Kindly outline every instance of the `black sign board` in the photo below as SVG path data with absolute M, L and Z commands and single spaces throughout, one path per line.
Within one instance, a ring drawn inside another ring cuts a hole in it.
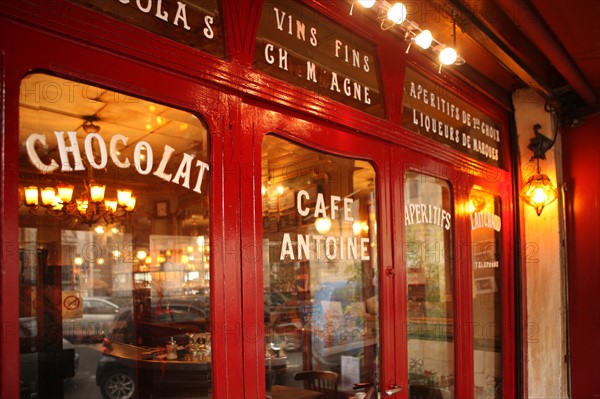
M 225 52 L 222 25 L 217 0 L 68 0 L 72 2 L 122 21 L 183 44 L 206 52 L 220 58 L 224 58 Z
M 494 166 L 502 167 L 501 138 L 500 124 L 444 87 L 423 76 L 407 67 L 404 80 L 404 93 L 402 119 L 402 126 L 412 131 L 449 146 L 474 158 Z
M 379 86 L 377 63 L 373 46 L 348 30 L 343 28 L 311 9 L 291 0 L 266 0 L 263 7 L 256 43 L 254 64 L 256 68 L 277 78 L 336 100 L 357 109 L 379 117 L 384 117 L 382 98 Z

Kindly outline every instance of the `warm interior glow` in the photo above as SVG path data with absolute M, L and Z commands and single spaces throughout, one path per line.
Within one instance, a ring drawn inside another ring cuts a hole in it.
M 117 211 L 117 207 L 118 205 L 116 200 L 112 200 L 106 199 L 104 203 L 105 205 L 105 207 L 109 212 L 114 213 Z
M 317 231 L 321 234 L 326 234 L 330 229 L 332 225 L 332 222 L 330 218 L 326 217 L 320 217 L 315 220 L 315 227 Z
M 396 24 L 399 24 L 405 21 L 407 13 L 407 10 L 404 4 L 400 3 L 396 3 L 388 10 L 387 14 L 387 18 L 392 21 Z
M 423 49 L 427 49 L 431 46 L 433 39 L 431 31 L 427 30 L 424 30 L 415 37 L 415 43 L 420 47 Z
M 85 214 L 87 212 L 88 206 L 88 201 L 86 200 L 78 200 L 76 201 L 77 209 L 81 214 Z
M 72 185 L 59 185 L 57 186 L 58 196 L 63 203 L 66 203 L 71 202 L 73 196 L 74 186 Z
M 38 188 L 35 186 L 29 186 L 24 189 L 25 195 L 25 201 L 27 205 L 38 205 Z
M 103 201 L 104 199 L 106 185 L 93 184 L 91 185 L 90 186 L 90 197 L 92 202 L 94 202 L 98 203 Z
M 440 62 L 444 65 L 450 65 L 454 63 L 457 59 L 458 55 L 455 49 L 454 49 L 450 47 L 446 47 L 440 52 L 439 57 Z
M 127 206 L 130 200 L 132 195 L 132 191 L 130 190 L 118 190 L 117 193 L 117 200 L 119 205 L 123 207 Z
M 145 260 L 147 256 L 147 252 L 143 250 L 139 250 L 136 255 L 137 259 L 141 261 L 141 260 Z
M 532 201 L 538 203 L 543 203 L 547 200 L 547 196 L 543 189 L 541 188 L 535 188 L 532 197 Z
M 47 206 L 51 206 L 53 204 L 55 199 L 56 193 L 53 187 L 46 187 L 41 190 L 41 194 L 42 204 Z
M 126 212 L 130 212 L 134 210 L 136 203 L 136 197 L 130 197 L 130 198 L 125 207 Z

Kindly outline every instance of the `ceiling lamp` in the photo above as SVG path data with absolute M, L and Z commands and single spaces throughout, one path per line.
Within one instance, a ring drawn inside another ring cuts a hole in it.
M 535 159 L 537 164 L 536 173 L 530 177 L 528 179 L 520 193 L 520 196 L 523 201 L 534 208 L 539 217 L 545 206 L 555 201 L 558 197 L 558 190 L 552 183 L 550 179 L 546 174 L 542 174 L 539 164 L 539 159 L 546 159 L 545 154 L 553 145 L 556 139 L 551 140 L 539 132 L 541 125 L 537 123 L 534 127 L 534 138 L 531 139 L 528 147 L 534 154 L 531 160 Z
M 60 220 L 66 220 L 69 216 L 89 226 L 102 222 L 109 224 L 124 220 L 134 209 L 136 205 L 136 198 L 132 194 L 132 190 L 122 189 L 117 189 L 117 199 L 111 199 L 105 198 L 106 186 L 91 182 L 93 183 L 84 183 L 86 190 L 78 198 L 74 198 L 74 186 L 61 184 L 54 187 L 46 187 L 38 189 L 37 185 L 23 188 L 25 200 L 24 205 L 28 207 L 33 211 L 40 206 L 46 208 L 46 213 Z

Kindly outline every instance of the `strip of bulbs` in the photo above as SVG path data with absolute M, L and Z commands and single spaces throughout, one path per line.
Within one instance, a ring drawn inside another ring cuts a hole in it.
M 363 8 L 371 8 L 379 3 L 378 19 L 381 20 L 381 29 L 387 30 L 395 26 L 398 26 L 405 31 L 405 41 L 409 43 L 406 53 L 408 53 L 413 43 L 424 50 L 431 49 L 438 57 L 440 64 L 440 72 L 443 65 L 461 65 L 466 62 L 457 52 L 455 48 L 446 45 L 434 39 L 432 33 L 427 29 L 421 29 L 417 23 L 406 19 L 407 15 L 407 8 L 403 3 L 399 2 L 392 4 L 384 0 L 356 0 Z M 454 30 L 454 41 L 456 41 L 456 33 Z

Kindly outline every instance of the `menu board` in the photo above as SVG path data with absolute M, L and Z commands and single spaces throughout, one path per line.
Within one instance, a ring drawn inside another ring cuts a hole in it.
M 291 0 L 265 0 L 258 29 L 254 61 L 255 68 L 277 78 L 335 100 L 357 109 L 379 117 L 385 116 L 379 84 L 377 63 L 373 46 L 357 35 L 342 27 L 311 9 Z
M 402 126 L 414 132 L 449 146 L 476 159 L 498 167 L 503 167 L 501 140 L 503 136 L 499 122 L 489 117 L 483 112 L 452 93 L 445 87 L 434 82 L 408 67 L 405 72 L 402 120 Z

